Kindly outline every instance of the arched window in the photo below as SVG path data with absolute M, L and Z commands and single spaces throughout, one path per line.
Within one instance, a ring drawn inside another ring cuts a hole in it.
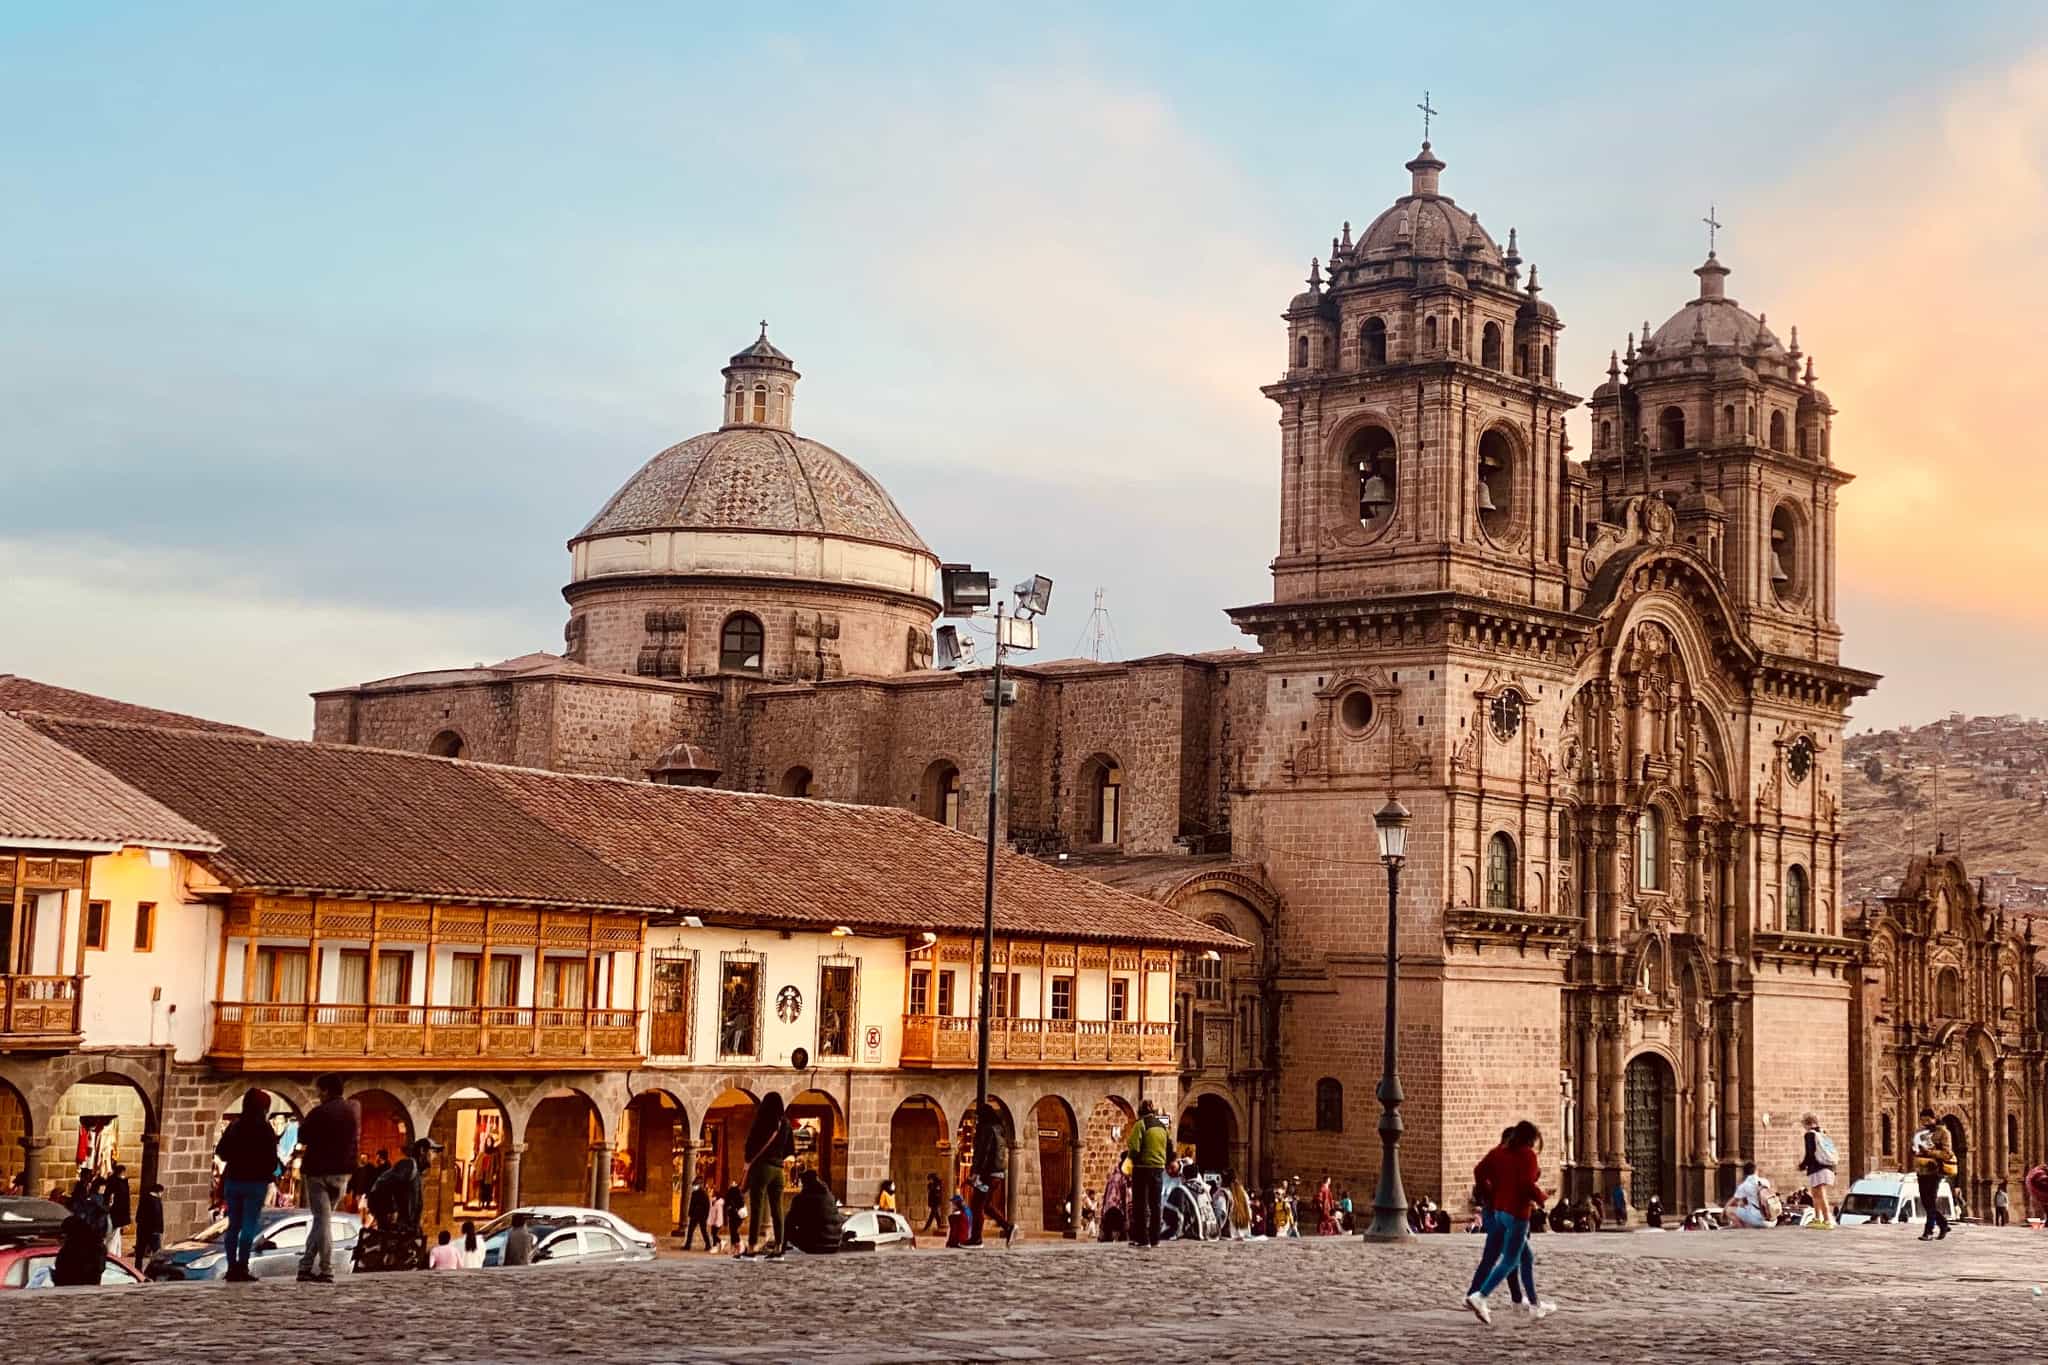
M 1387 525 L 1394 512 L 1397 474 L 1394 436 L 1384 428 L 1371 425 L 1353 436 L 1346 446 L 1346 463 L 1357 493 L 1359 521 L 1369 530 L 1379 530 Z
M 1527 376 L 1530 372 L 1530 366 L 1529 361 L 1531 350 L 1530 346 L 1526 343 L 1519 346 L 1517 350 L 1514 371 L 1517 376 Z
M 1090 831 L 1092 842 L 1105 845 L 1120 844 L 1122 774 L 1120 766 L 1108 759 L 1096 759 L 1090 764 L 1091 820 Z
M 1497 371 L 1501 370 L 1503 366 L 1502 333 L 1497 322 L 1487 322 L 1482 330 L 1481 353 L 1481 362 L 1484 367 Z
M 1604 419 L 1599 425 L 1597 441 L 1598 449 L 1609 449 L 1612 445 L 1612 422 Z
M 1746 410 L 1746 418 L 1747 434 L 1753 438 L 1757 432 L 1756 409 L 1750 405 Z
M 1424 334 L 1426 350 L 1433 351 L 1437 349 L 1438 341 L 1438 329 L 1436 316 L 1432 315 L 1425 319 Z
M 1514 447 L 1504 431 L 1497 427 L 1485 432 L 1480 439 L 1478 449 L 1478 487 L 1476 491 L 1478 520 L 1489 536 L 1505 536 L 1514 527 L 1515 479 Z
M 1799 455 L 1805 458 L 1809 453 L 1809 437 L 1807 428 L 1802 427 L 1797 431 L 1796 444 L 1796 450 Z
M 1723 407 L 1721 417 L 1720 434 L 1724 437 L 1733 437 L 1735 433 L 1735 408 L 1730 404 Z
M 1340 1132 L 1344 1131 L 1343 1090 L 1342 1082 L 1330 1077 L 1322 1077 L 1316 1083 L 1315 1115 L 1317 1132 Z
M 1572 508 L 1572 535 L 1575 540 L 1583 542 L 1585 538 L 1584 519 L 1584 510 L 1582 505 L 1574 504 Z
M 1510 910 L 1517 908 L 1516 851 L 1513 839 L 1506 832 L 1496 832 L 1490 838 L 1487 848 L 1486 889 L 1486 908 Z
M 765 384 L 756 384 L 753 393 L 753 415 L 752 420 L 757 423 L 765 423 L 767 419 L 767 390 Z
M 1673 406 L 1664 408 L 1659 418 L 1660 449 L 1667 450 L 1682 449 L 1685 444 L 1685 417 L 1682 409 Z
M 1784 931 L 1790 933 L 1807 933 L 1813 930 L 1809 914 L 1807 874 L 1803 868 L 1795 864 L 1787 868 L 1784 891 Z
M 1892 1115 L 1888 1112 L 1881 1114 L 1881 1131 L 1880 1135 L 1882 1155 L 1889 1156 L 1893 1154 L 1894 1139 Z
M 1361 330 L 1361 363 L 1368 366 L 1384 366 L 1387 362 L 1387 332 L 1385 322 L 1376 317 L 1367 320 Z
M 1551 346 L 1545 345 L 1542 349 L 1542 376 L 1547 380 L 1554 378 L 1553 359 Z
M 934 761 L 927 769 L 920 792 L 920 812 L 930 819 L 952 828 L 959 828 L 961 781 L 958 768 L 949 761 L 942 759 Z
M 1450 349 L 1455 354 L 1462 354 L 1462 319 L 1454 315 L 1451 320 L 1450 333 Z
M 1558 819 L 1558 860 L 1568 863 L 1575 860 L 1575 833 L 1572 813 L 1569 807 L 1560 809 Z
M 429 755 L 447 758 L 459 758 L 464 757 L 466 746 L 460 734 L 453 730 L 443 730 L 435 735 L 428 746 Z
M 746 613 L 737 613 L 725 621 L 721 637 L 720 668 L 756 673 L 763 672 L 763 626 L 757 617 Z
M 1638 890 L 1660 891 L 1664 886 L 1663 868 L 1664 819 L 1660 808 L 1653 805 L 1644 809 L 1638 822 L 1636 857 Z
M 788 770 L 784 775 L 779 785 L 779 794 L 794 797 L 810 797 L 813 780 L 812 772 L 807 767 L 797 766 Z
M 732 393 L 731 414 L 731 421 L 735 423 L 745 422 L 747 398 L 745 389 L 737 386 Z
M 1304 334 L 1297 339 L 1296 350 L 1296 366 L 1299 370 L 1308 368 L 1310 361 L 1310 341 L 1308 335 Z
M 2007 1133 L 2007 1152 L 2016 1155 L 2020 1149 L 2020 1126 L 2017 1114 L 2009 1112 L 2006 1117 Z
M 1769 445 L 1771 449 L 1783 452 L 1786 448 L 1786 434 L 1784 413 L 1780 410 L 1775 410 L 1771 413 L 1769 425 Z
M 1936 999 L 1938 1016 L 1945 1018 L 1956 1018 L 1962 1014 L 1962 993 L 1960 976 L 1954 968 L 1943 968 L 1937 976 Z

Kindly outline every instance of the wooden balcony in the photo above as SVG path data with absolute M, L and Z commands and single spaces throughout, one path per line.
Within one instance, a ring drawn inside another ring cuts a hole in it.
M 639 1010 L 220 1002 L 215 1004 L 209 1059 L 221 1068 L 243 1070 L 316 1061 L 322 1068 L 415 1070 L 474 1064 L 480 1069 L 534 1070 L 601 1065 L 607 1068 L 639 1063 Z
M 35 975 L 0 975 L 0 1042 L 9 1048 L 62 1047 L 74 1045 L 80 1037 L 83 976 Z
M 1018 1068 L 1030 1067 L 1174 1070 L 1179 1065 L 1172 1022 L 1157 1022 L 1001 1018 L 990 1020 L 990 1066 Z M 979 1020 L 975 1017 L 904 1015 L 901 1066 L 931 1068 L 973 1068 L 977 1062 Z

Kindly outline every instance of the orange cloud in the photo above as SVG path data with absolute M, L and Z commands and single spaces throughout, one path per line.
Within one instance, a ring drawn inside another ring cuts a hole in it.
M 1840 523 L 1840 581 L 1905 603 L 1991 607 L 2035 622 L 2048 620 L 2048 536 L 2041 531 L 2042 399 L 2048 380 L 2048 52 L 2037 52 L 1947 94 L 1934 118 L 1875 130 L 1848 160 L 1786 186 L 1768 219 L 1802 273 L 1770 291 L 1774 331 L 1810 318 L 1801 340 L 1815 353 L 1820 385 L 1839 406 L 1832 452 L 1859 480 L 1846 491 Z

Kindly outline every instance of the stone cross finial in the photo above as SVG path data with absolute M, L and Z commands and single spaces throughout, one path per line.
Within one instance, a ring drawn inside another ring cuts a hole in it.
M 760 339 L 765 340 L 768 322 L 765 318 L 760 321 Z
M 1709 214 L 1700 221 L 1709 227 L 1710 247 L 1710 256 L 1715 255 L 1716 235 L 1722 224 L 1717 220 L 1715 207 L 1710 203 Z
M 1430 135 L 1430 119 L 1440 111 L 1432 107 L 1429 93 L 1426 89 L 1424 100 L 1415 107 L 1425 114 L 1424 142 L 1428 143 Z

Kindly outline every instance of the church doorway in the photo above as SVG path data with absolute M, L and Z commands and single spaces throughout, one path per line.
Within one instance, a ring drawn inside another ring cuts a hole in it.
M 1643 1210 L 1652 1194 L 1659 1197 L 1667 1211 L 1676 1205 L 1671 1183 L 1676 1173 L 1672 1138 L 1676 1126 L 1671 1118 L 1676 1096 L 1675 1080 L 1668 1062 L 1656 1053 L 1643 1053 L 1628 1063 L 1625 1073 L 1626 1154 L 1632 1170 L 1630 1201 L 1633 1207 Z
M 1207 1173 L 1221 1173 L 1232 1169 L 1232 1151 L 1236 1138 L 1235 1116 L 1228 1102 L 1214 1093 L 1199 1096 L 1181 1112 L 1176 1133 L 1176 1146 L 1181 1154 L 1193 1156 L 1200 1171 Z
M 1968 1159 L 1968 1145 L 1964 1125 L 1956 1114 L 1950 1113 L 1939 1121 L 1948 1132 L 1955 1157 L 1956 1171 L 1950 1182 L 1952 1190 L 1959 1202 L 1966 1205 L 1964 1212 L 1974 1216 L 1977 1212 L 1976 1192 L 1971 1183 L 1971 1171 Z
M 1074 1158 L 1077 1152 L 1074 1115 L 1065 1101 L 1058 1096 L 1047 1095 L 1039 1100 L 1032 1110 L 1041 1181 L 1041 1225 L 1047 1233 L 1069 1234 L 1072 1214 Z

